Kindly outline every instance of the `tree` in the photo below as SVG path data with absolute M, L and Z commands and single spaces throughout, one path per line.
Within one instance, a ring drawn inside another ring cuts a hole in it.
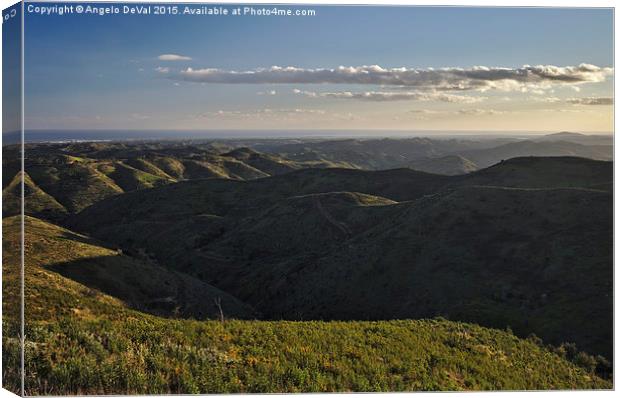
M 223 324 L 224 320 L 224 315 L 223 310 L 221 304 L 221 297 L 217 296 L 219 297 L 214 298 L 214 302 L 219 311 L 220 316 L 220 320 Z

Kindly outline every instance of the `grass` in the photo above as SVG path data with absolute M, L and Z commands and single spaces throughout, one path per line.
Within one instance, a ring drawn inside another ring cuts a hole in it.
M 27 394 L 106 394 L 270 392 L 381 391 L 494 390 L 607 388 L 611 385 L 529 341 L 521 340 L 507 332 L 443 320 L 360 322 L 206 321 L 172 321 L 134 314 L 120 320 L 62 318 L 57 322 L 36 322 L 28 325 L 26 351 Z

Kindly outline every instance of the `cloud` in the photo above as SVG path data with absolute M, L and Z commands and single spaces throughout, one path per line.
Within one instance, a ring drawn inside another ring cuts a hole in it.
M 266 108 L 262 109 L 252 110 L 247 111 L 231 110 L 220 110 L 213 112 L 207 112 L 200 116 L 207 118 L 222 117 L 251 118 L 265 116 L 288 116 L 292 115 L 315 114 L 321 115 L 326 114 L 326 110 L 316 109 L 304 109 L 300 108 L 282 109 L 277 109 Z
M 163 61 L 189 61 L 193 59 L 190 57 L 180 55 L 176 54 L 162 54 L 157 57 L 158 60 Z
M 321 109 L 303 108 L 262 108 L 264 109 L 244 110 L 222 110 L 206 112 L 191 118 L 195 119 L 244 120 L 250 119 L 255 120 L 278 121 L 305 120 L 311 120 L 318 119 L 322 121 L 329 120 L 357 120 L 359 117 L 351 113 L 345 113 L 333 112 Z
M 160 67 L 155 68 L 155 71 L 160 72 L 158 73 L 166 74 L 170 72 L 170 68 L 168 67 L 164 67 L 158 66 Z
M 441 113 L 438 111 L 426 109 L 413 109 L 415 110 L 410 110 L 409 113 L 427 115 Z
M 501 110 L 491 109 L 472 108 L 470 109 L 462 109 L 454 111 L 442 110 L 418 109 L 411 110 L 406 113 L 412 114 L 415 119 L 423 120 L 427 120 L 433 116 L 439 117 L 454 116 L 484 116 L 501 115 L 514 112 L 505 111 Z
M 519 68 L 510 68 L 477 66 L 469 68 L 454 67 L 434 69 L 386 68 L 376 65 L 368 66 L 308 69 L 291 66 L 287 67 L 275 66 L 243 71 L 225 70 L 213 68 L 195 69 L 189 68 L 170 74 L 169 78 L 187 81 L 205 83 L 240 84 L 341 84 L 394 86 L 427 91 L 499 90 L 504 91 L 540 91 L 550 89 L 554 86 L 562 85 L 574 87 L 581 84 L 605 81 L 607 77 L 613 74 L 613 68 L 602 67 L 583 63 L 576 66 L 565 66 L 541 65 L 535 66 L 525 65 Z
M 477 97 L 444 93 L 442 92 L 401 91 L 393 92 L 372 91 L 362 92 L 352 92 L 348 91 L 340 92 L 323 92 L 319 93 L 311 91 L 305 91 L 294 88 L 293 93 L 312 98 L 325 98 L 348 99 L 378 102 L 393 101 L 402 101 L 406 100 L 415 101 L 435 101 L 455 103 L 475 103 L 483 101 L 487 97 Z
M 257 95 L 266 95 L 273 96 L 277 95 L 277 91 L 275 90 L 271 90 L 267 91 L 264 92 L 262 90 L 261 92 L 257 92 Z
M 541 97 L 537 97 L 533 96 L 526 99 L 529 101 L 537 102 L 552 103 L 557 103 L 565 101 L 561 98 L 555 96 Z
M 507 113 L 506 111 L 502 111 L 491 109 L 483 109 L 476 108 L 472 109 L 463 109 L 459 110 L 455 113 L 463 115 L 472 115 L 476 116 L 491 115 L 499 115 Z
M 583 97 L 579 98 L 570 98 L 565 101 L 570 104 L 579 105 L 613 105 L 614 103 L 613 98 L 607 97 Z

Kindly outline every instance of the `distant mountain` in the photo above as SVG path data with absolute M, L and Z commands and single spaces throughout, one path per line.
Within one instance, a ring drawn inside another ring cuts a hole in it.
M 383 139 L 362 139 L 328 140 L 316 142 L 305 142 L 282 145 L 263 149 L 275 152 L 294 160 L 323 160 L 347 163 L 348 167 L 373 170 L 407 167 L 408 163 L 416 159 L 435 158 L 468 150 L 489 148 L 514 140 L 508 139 L 471 140 L 416 138 L 397 139 L 385 138 Z
M 539 142 L 526 140 L 523 141 L 505 144 L 492 148 L 459 152 L 460 155 L 473 162 L 481 169 L 511 158 L 529 156 L 570 156 L 587 158 L 599 160 L 613 160 L 613 146 L 589 146 L 571 142 L 561 141 L 541 141 Z
M 612 163 L 572 157 L 530 158 L 510 159 L 487 169 L 452 177 L 436 175 L 406 169 L 375 171 L 336 169 L 307 169 L 250 181 L 216 180 L 189 181 L 112 197 L 94 204 L 71 219 L 71 226 L 130 250 L 145 250 L 163 264 L 212 284 L 249 304 L 269 318 L 306 319 L 371 319 L 418 318 L 439 315 L 496 327 L 512 327 L 520 336 L 534 332 L 550 342 L 574 341 L 586 350 L 607 355 L 611 354 L 612 193 Z
M 509 159 L 492 166 L 467 175 L 455 178 L 455 184 L 460 186 L 468 185 L 499 186 L 521 188 L 583 188 L 604 190 L 609 192 L 613 192 L 613 163 L 606 161 L 598 161 L 590 159 L 558 156 L 545 158 L 537 157 L 525 157 Z
M 593 135 L 570 132 L 561 132 L 543 136 L 535 139 L 535 141 L 541 142 L 542 141 L 559 141 L 572 142 L 585 145 L 601 145 L 606 146 L 613 145 L 614 138 L 613 134 L 604 135 L 604 134 Z
M 413 169 L 436 174 L 449 175 L 457 175 L 470 173 L 478 169 L 477 165 L 471 161 L 459 155 L 449 155 L 443 157 L 418 159 L 410 162 L 408 166 Z

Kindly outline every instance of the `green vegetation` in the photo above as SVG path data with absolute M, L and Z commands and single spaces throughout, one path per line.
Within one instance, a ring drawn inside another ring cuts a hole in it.
M 51 196 L 46 193 L 35 184 L 27 173 L 19 172 L 3 191 L 3 215 L 6 216 L 21 214 L 21 189 L 22 177 L 24 184 L 24 203 L 26 213 L 49 219 L 60 219 L 66 216 L 67 210 Z
M 3 231 L 3 376 L 8 389 L 18 388 L 19 251 L 20 216 L 6 217 L 19 212 L 22 177 L 26 190 L 25 217 L 26 394 L 84 394 L 549 389 L 611 388 L 612 305 L 612 163 L 571 157 L 509 159 L 489 168 L 460 175 L 477 167 L 469 158 L 484 159 L 534 148 L 605 156 L 597 145 L 548 141 L 538 147 L 522 141 L 490 148 L 475 141 L 410 139 L 406 140 L 374 140 L 181 143 L 81 143 L 28 145 L 26 164 L 28 174 L 19 174 L 18 150 L 5 148 L 4 208 Z M 370 171 L 388 165 L 410 166 L 454 175 L 437 175 L 408 168 Z M 450 155 L 457 146 L 469 156 Z
M 162 319 L 131 310 L 121 301 L 50 271 L 46 263 L 60 261 L 62 256 L 91 256 L 93 250 L 109 250 L 77 241 L 81 236 L 66 236 L 72 245 L 89 245 L 77 252 L 59 249 L 63 239 L 58 233 L 68 231 L 28 218 L 27 238 L 26 291 L 27 328 L 26 357 L 26 393 L 30 395 L 165 393 L 344 391 L 403 391 L 412 390 L 609 388 L 610 384 L 549 350 L 505 332 L 447 320 L 365 322 L 203 321 Z M 12 297 L 9 290 L 16 288 L 17 259 L 9 250 L 18 243 L 17 218 L 4 220 L 5 237 L 4 247 L 5 297 Z M 5 369 L 14 369 L 19 357 L 19 346 L 14 338 L 16 322 L 9 317 L 4 325 Z M 15 374 L 7 372 L 4 377 L 8 387 L 16 388 L 18 381 Z M 9 298 L 6 306 L 15 305 Z
M 34 323 L 29 325 L 26 354 L 27 394 L 109 394 L 263 392 L 390 391 L 449 390 L 489 390 L 610 388 L 610 384 L 547 350 L 502 331 L 481 328 L 475 325 L 438 320 L 418 321 L 344 322 L 307 322 L 213 321 L 170 321 L 129 314 L 126 320 L 97 320 L 66 318 L 53 323 Z
M 411 170 L 366 171 L 338 169 L 298 171 L 253 181 L 207 180 L 187 181 L 149 191 L 134 192 L 97 203 L 71 219 L 72 227 L 129 250 L 143 249 L 163 264 L 191 275 L 253 304 L 266 319 L 383 319 L 428 318 L 436 315 L 498 328 L 511 327 L 522 338 L 533 332 L 552 344 L 575 342 L 581 350 L 610 357 L 612 328 L 612 195 L 603 189 L 612 180 L 612 164 L 585 158 L 517 158 L 465 176 L 443 177 Z

